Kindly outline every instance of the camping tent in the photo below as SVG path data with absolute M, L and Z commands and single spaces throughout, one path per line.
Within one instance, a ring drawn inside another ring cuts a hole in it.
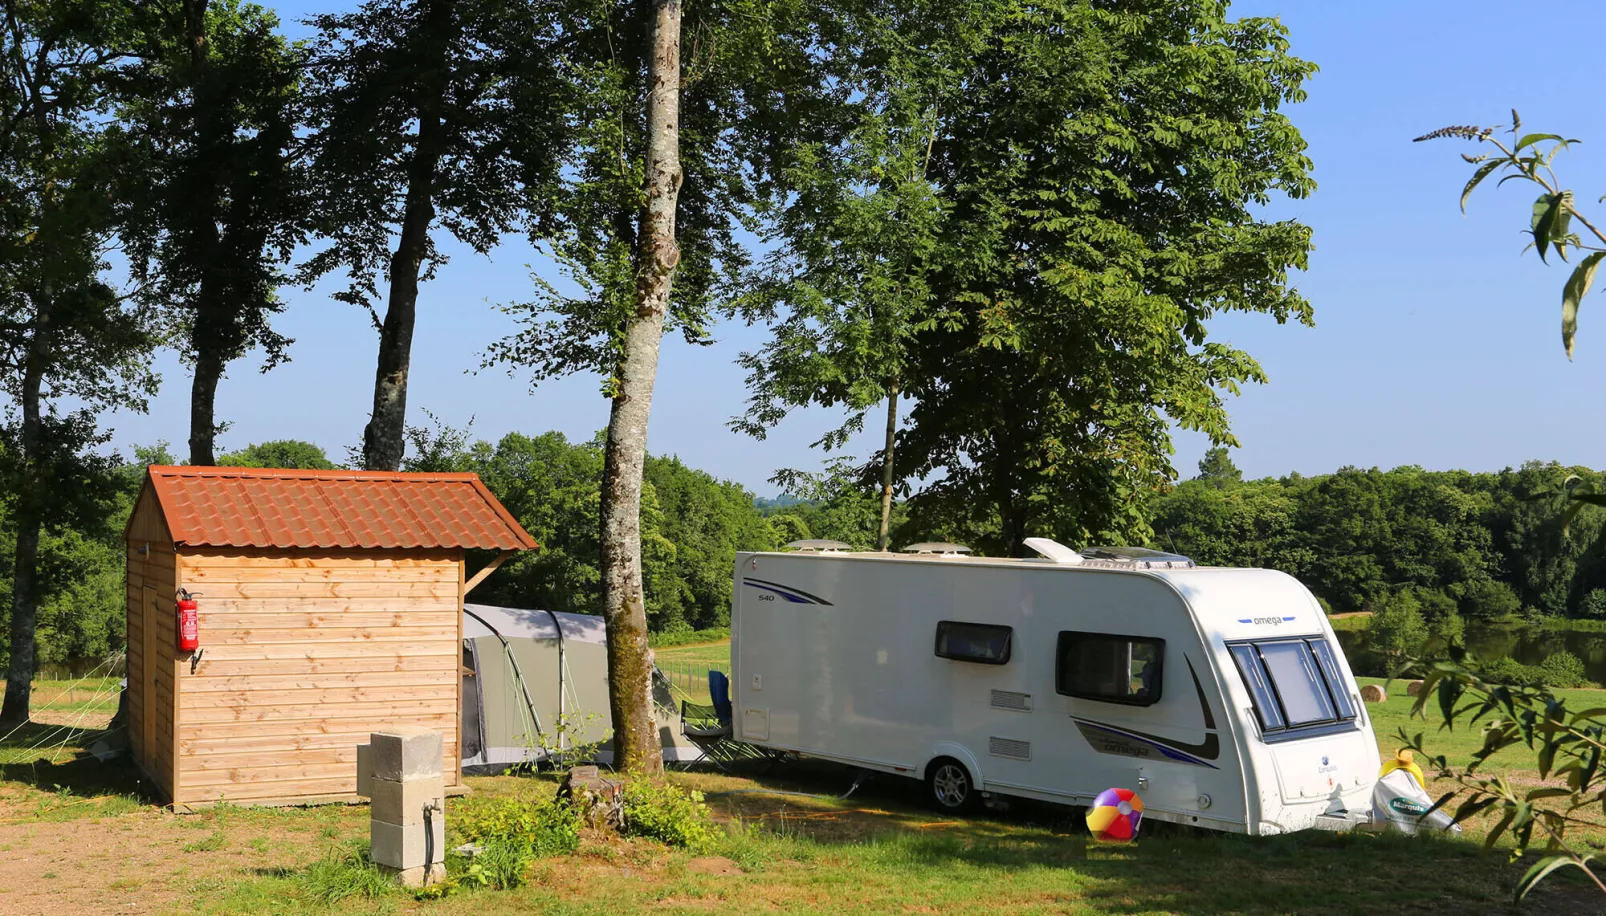
M 599 616 L 465 604 L 463 622 L 464 652 L 462 764 L 465 770 L 496 771 L 516 764 L 541 762 L 556 753 L 577 751 L 607 763 L 611 758 L 605 625 Z M 663 678 L 654 677 L 657 718 L 667 761 L 696 759 L 700 752 L 680 735 L 678 708 Z M 595 746 L 595 755 L 583 753 Z

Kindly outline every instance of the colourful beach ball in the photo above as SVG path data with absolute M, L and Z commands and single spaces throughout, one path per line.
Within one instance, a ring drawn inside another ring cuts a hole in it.
M 1087 822 L 1090 833 L 1099 841 L 1110 842 L 1128 842 L 1136 837 L 1142 816 L 1143 804 L 1140 798 L 1130 790 L 1122 788 L 1110 788 L 1099 794 L 1087 814 Z

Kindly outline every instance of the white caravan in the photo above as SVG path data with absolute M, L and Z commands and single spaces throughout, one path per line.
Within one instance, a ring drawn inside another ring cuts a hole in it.
M 1124 548 L 1075 552 L 1046 539 L 1029 539 L 1042 559 L 971 558 L 952 553 L 742 553 L 737 556 L 732 622 L 733 737 L 747 743 L 921 779 L 938 808 L 957 811 L 993 794 L 1084 805 L 1108 787 L 1138 791 L 1148 817 L 1232 832 L 1268 835 L 1316 827 L 1342 829 L 1367 819 L 1380 758 L 1364 702 L 1324 613 L 1308 590 L 1286 573 L 1256 569 L 1197 568 L 1186 558 Z

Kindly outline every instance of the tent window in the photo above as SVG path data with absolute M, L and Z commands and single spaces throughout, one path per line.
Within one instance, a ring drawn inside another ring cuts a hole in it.
M 1012 627 L 1005 626 L 949 621 L 940 621 L 936 628 L 935 655 L 941 658 L 995 665 L 1005 665 L 1010 659 L 1012 647 Z
M 1230 644 L 1229 649 L 1253 700 L 1257 717 L 1268 739 L 1294 737 L 1314 730 L 1323 731 L 1348 727 L 1358 714 L 1346 689 L 1336 654 L 1323 638 L 1267 640 Z
M 1161 697 L 1164 639 L 1073 631 L 1061 631 L 1058 636 L 1056 656 L 1056 691 L 1063 695 L 1106 702 L 1143 706 L 1154 705 Z

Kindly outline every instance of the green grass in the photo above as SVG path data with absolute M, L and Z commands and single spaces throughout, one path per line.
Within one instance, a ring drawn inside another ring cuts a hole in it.
M 464 891 L 439 901 L 420 902 L 394 893 L 335 902 L 334 912 L 394 911 L 482 916 L 530 912 L 582 914 L 729 912 L 860 913 L 982 912 L 1048 914 L 1510 913 L 1510 894 L 1524 866 L 1466 839 L 1307 832 L 1286 837 L 1247 838 L 1150 823 L 1138 843 L 1119 847 L 1092 842 L 1074 811 L 1023 804 L 1004 814 L 960 820 L 938 818 L 922 810 L 914 784 L 892 778 L 874 781 L 845 803 L 831 799 L 853 777 L 843 768 L 807 764 L 759 780 L 710 774 L 674 774 L 671 779 L 704 791 L 723 824 L 715 862 L 644 840 L 590 837 L 577 855 L 539 860 L 522 888 L 506 891 Z M 349 859 L 339 881 L 312 880 L 308 872 L 259 870 L 199 905 L 214 913 L 278 912 L 290 914 L 330 912 L 319 885 L 360 886 Z M 1523 907 L 1524 914 L 1590 912 L 1600 908 L 1578 880 L 1570 878 L 1540 887 Z M 480 797 L 539 797 L 553 792 L 551 780 L 495 777 L 470 781 Z M 758 794 L 765 785 L 817 794 L 811 797 Z M 453 812 L 473 799 L 449 801 L 447 824 L 453 824 Z
M 1370 620 L 1370 615 L 1357 615 L 1341 617 L 1329 617 L 1329 622 L 1335 631 L 1352 632 L 1362 632 L 1366 630 Z
M 1443 729 L 1437 703 L 1430 700 L 1424 718 L 1411 718 L 1410 711 L 1416 699 L 1407 694 L 1407 681 L 1365 677 L 1357 677 L 1360 685 L 1375 684 L 1384 686 L 1389 698 L 1383 703 L 1368 703 L 1367 707 L 1382 756 L 1389 758 L 1404 744 L 1397 735 L 1402 728 L 1408 735 L 1423 734 L 1427 750 L 1434 755 L 1445 755 L 1452 766 L 1465 765 L 1482 743 L 1480 725 L 1458 722 L 1453 730 Z M 1534 753 L 1523 747 L 1513 747 L 1502 751 L 1490 759 L 1488 768 L 1493 771 L 1504 769 L 1531 771 L 1535 769 Z M 1581 710 L 1606 705 L 1606 692 L 1592 689 L 1558 690 L 1553 692 L 1567 702 L 1569 709 Z

